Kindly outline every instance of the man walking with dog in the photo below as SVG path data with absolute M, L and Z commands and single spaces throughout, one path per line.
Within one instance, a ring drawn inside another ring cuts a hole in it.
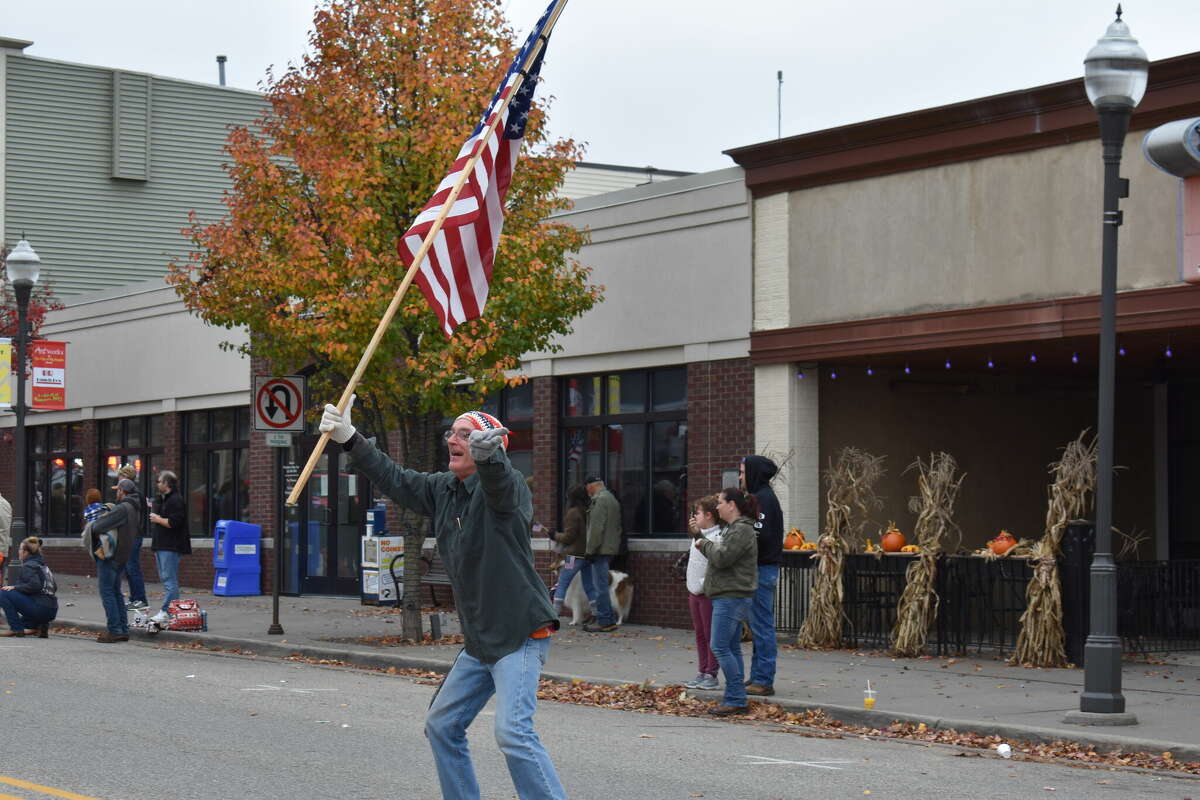
M 459 415 L 444 436 L 449 458 L 448 472 L 423 473 L 401 467 L 356 431 L 349 419 L 353 398 L 344 414 L 327 404 L 319 428 L 350 454 L 354 467 L 398 505 L 430 517 L 437 548 L 452 585 L 465 643 L 434 697 L 426 718 L 425 733 L 432 746 L 443 798 L 480 798 L 479 786 L 468 749 L 467 727 L 495 694 L 495 734 L 518 796 L 556 800 L 567 797 L 552 763 L 533 727 L 539 678 L 549 652 L 550 637 L 559 626 L 545 586 L 534 567 L 529 533 L 532 516 L 531 493 L 521 473 L 512 466 L 506 454 L 508 432 L 494 416 L 475 410 Z
M 622 532 L 620 504 L 607 488 L 601 478 L 593 475 L 585 479 L 586 490 L 592 498 L 588 513 L 585 557 L 590 563 L 592 595 L 587 599 L 595 609 L 595 622 L 584 624 L 583 630 L 587 632 L 614 632 L 618 627 L 609 592 L 609 566 L 612 559 L 619 552 Z

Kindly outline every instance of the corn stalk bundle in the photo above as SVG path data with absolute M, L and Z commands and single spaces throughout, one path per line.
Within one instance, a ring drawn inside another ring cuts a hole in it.
M 954 505 L 965 474 L 956 477 L 957 465 L 953 457 L 945 452 L 932 453 L 928 464 L 919 458 L 905 470 L 918 472 L 918 495 L 910 498 L 910 509 L 918 514 L 913 530 L 915 543 L 920 546 L 920 557 L 910 564 L 906 572 L 906 585 L 898 604 L 897 619 L 891 638 L 893 651 L 899 656 L 914 657 L 921 654 L 927 641 L 929 629 L 937 613 L 938 599 L 934 587 L 938 557 L 947 549 L 956 550 L 961 541 L 961 530 L 953 519 Z
M 825 528 L 813 557 L 817 560 L 817 575 L 810 593 L 809 611 L 802 624 L 797 639 L 799 645 L 806 648 L 836 648 L 842 644 L 843 616 L 843 580 L 844 560 L 851 541 L 861 543 L 872 509 L 882 509 L 882 502 L 873 489 L 883 474 L 883 457 L 876 457 L 852 447 L 846 447 L 840 453 L 837 462 L 826 469 L 827 503 Z
M 1054 479 L 1049 488 L 1049 499 L 1044 537 L 1033 548 L 1031 559 L 1034 575 L 1027 587 L 1027 607 L 1020 620 L 1021 629 L 1011 663 L 1040 667 L 1061 667 L 1067 665 L 1062 613 L 1062 599 L 1058 565 L 1062 535 L 1071 520 L 1079 518 L 1089 505 L 1089 496 L 1094 491 L 1096 474 L 1096 440 L 1086 441 L 1089 434 L 1086 430 L 1065 448 L 1061 459 L 1049 467 Z

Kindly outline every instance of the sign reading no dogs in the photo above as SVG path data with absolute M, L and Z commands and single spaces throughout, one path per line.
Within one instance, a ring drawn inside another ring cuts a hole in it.
M 267 432 L 290 431 L 302 432 L 304 428 L 303 414 L 305 399 L 306 384 L 304 376 L 287 376 L 279 377 L 255 376 L 253 401 L 254 409 L 254 430 Z

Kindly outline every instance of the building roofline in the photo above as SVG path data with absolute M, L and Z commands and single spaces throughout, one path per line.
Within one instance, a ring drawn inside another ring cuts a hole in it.
M 1087 99 L 1082 78 L 1075 79 L 736 148 L 723 151 L 746 170 L 746 184 L 754 197 L 889 174 L 1099 138 L 1097 115 Z M 1131 130 L 1146 129 L 1177 119 L 1200 115 L 1200 51 L 1150 63 L 1147 93 L 1131 119 Z
M 575 166 L 602 170 L 645 173 L 650 172 L 659 175 L 674 177 L 682 177 L 695 173 L 689 171 L 667 170 L 649 166 L 618 165 L 586 161 L 577 161 Z
M 81 68 L 101 70 L 109 72 L 119 72 L 135 75 L 144 75 L 156 80 L 217 90 L 251 95 L 265 100 L 265 95 L 259 91 L 192 80 L 114 66 L 90 64 L 21 53 L 21 57 L 32 60 Z

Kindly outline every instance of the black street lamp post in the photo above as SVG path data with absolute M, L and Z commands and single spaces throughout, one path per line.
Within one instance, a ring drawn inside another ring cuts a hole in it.
M 27 474 L 25 432 L 25 380 L 26 348 L 28 336 L 27 325 L 27 312 L 32 291 L 38 280 L 40 269 L 40 259 L 26 240 L 22 239 L 6 257 L 5 262 L 7 280 L 13 287 L 18 307 L 17 346 L 17 380 L 15 404 L 16 421 L 14 443 L 15 496 L 12 500 L 13 516 L 10 530 L 11 544 L 8 564 L 17 565 L 19 543 L 25 538 L 26 532 L 25 516 L 27 495 Z
M 1114 455 L 1115 335 L 1118 229 L 1122 222 L 1119 200 L 1128 196 L 1128 181 L 1119 177 L 1122 150 L 1132 113 L 1146 91 L 1148 59 L 1121 19 L 1121 7 L 1117 6 L 1117 18 L 1085 58 L 1085 89 L 1099 116 L 1104 167 L 1097 438 L 1098 446 L 1095 500 L 1095 551 L 1090 573 L 1090 630 L 1085 644 L 1084 685 L 1079 711 L 1068 713 L 1066 721 L 1095 724 L 1136 724 L 1136 716 L 1125 712 L 1121 668 L 1122 648 L 1117 626 L 1117 570 L 1112 551 L 1112 496 Z

